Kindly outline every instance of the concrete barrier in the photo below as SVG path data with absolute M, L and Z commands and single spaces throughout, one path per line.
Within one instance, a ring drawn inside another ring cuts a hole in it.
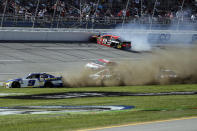
M 88 41 L 88 38 L 94 34 L 87 32 L 79 32 L 81 31 L 76 32 L 72 31 L 74 32 L 57 31 L 46 31 L 38 30 L 40 31 L 30 30 L 0 30 L 0 41 L 40 41 L 47 42 L 54 41 L 58 42 L 65 41 Z
M 149 39 L 156 42 L 166 41 L 167 42 L 188 42 L 192 40 L 196 40 L 197 38 L 197 31 L 188 31 L 168 30 L 132 30 L 130 29 L 126 30 L 118 29 L 114 30 L 110 29 L 94 29 L 96 30 L 88 29 L 62 29 L 36 28 L 1 28 L 0 31 L 0 41 L 20 41 L 25 42 L 29 41 L 46 42 L 67 42 L 65 41 L 72 42 L 72 41 L 79 42 L 86 42 L 88 41 L 90 36 L 94 34 L 105 33 L 109 33 L 111 34 L 115 32 L 132 35 L 135 37 L 136 36 L 140 36 L 148 35 L 148 39 Z

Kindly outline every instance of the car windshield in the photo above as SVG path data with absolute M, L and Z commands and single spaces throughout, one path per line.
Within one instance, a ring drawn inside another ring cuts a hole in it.
M 100 65 L 104 65 L 107 64 L 98 60 L 96 60 L 93 62 Z
M 46 78 L 56 78 L 52 75 L 46 74 L 31 74 L 25 78 L 28 79 L 33 79 Z
M 173 70 L 168 70 L 164 69 L 160 71 L 160 78 L 161 76 L 164 77 L 177 77 L 176 71 L 175 73 Z
M 40 78 L 40 74 L 30 74 L 29 77 L 28 75 L 26 79 L 31 79 Z
M 117 64 L 114 62 L 111 62 L 107 63 L 107 66 L 115 66 Z
M 102 70 L 96 73 L 96 75 L 102 76 L 109 75 L 110 75 L 110 73 L 108 69 L 104 69 L 106 70 Z
M 52 75 L 48 75 L 48 78 L 54 78 L 56 77 Z
M 104 39 L 110 40 L 111 36 L 103 36 Z
M 55 76 L 47 74 L 43 74 L 42 73 L 41 78 L 55 78 Z
M 39 77 L 44 78 L 48 78 L 50 77 L 46 74 L 43 74 Z
M 119 39 L 116 39 L 116 41 L 121 42 L 125 41 L 121 38 L 117 38 Z
M 169 70 L 163 70 L 160 72 L 164 75 L 175 75 L 177 74 L 173 71 Z
M 117 38 L 116 40 L 113 36 L 111 39 L 113 41 L 117 41 Z

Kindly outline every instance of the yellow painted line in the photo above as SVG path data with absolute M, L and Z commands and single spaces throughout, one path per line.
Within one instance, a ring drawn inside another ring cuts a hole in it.
M 95 128 L 89 129 L 77 130 L 80 131 L 88 131 L 99 130 L 103 129 L 116 128 L 120 127 L 133 126 L 141 125 L 150 124 L 158 123 L 165 122 L 175 121 L 182 120 L 192 119 L 197 118 L 197 116 L 193 116 L 195 117 L 185 117 L 172 119 L 164 120 L 153 121 L 145 122 L 140 122 L 127 124 L 119 125 L 110 126 L 106 127 Z

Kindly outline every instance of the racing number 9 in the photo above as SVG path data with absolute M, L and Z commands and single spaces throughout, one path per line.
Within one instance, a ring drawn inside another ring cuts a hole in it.
M 29 86 L 34 86 L 35 82 L 35 80 L 29 80 L 28 85 Z

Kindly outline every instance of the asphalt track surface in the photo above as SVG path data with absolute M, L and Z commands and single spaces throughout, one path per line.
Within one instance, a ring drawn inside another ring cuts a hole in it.
M 99 58 L 109 59 L 113 61 L 117 61 L 126 60 L 136 61 L 144 58 L 148 53 L 143 54 L 129 51 L 124 51 L 103 46 L 92 43 L 0 43 L 0 81 L 4 81 L 8 79 L 16 78 L 21 77 L 32 72 L 51 72 L 68 74 L 74 72 L 76 72 L 82 69 L 86 63 L 92 60 L 101 59 Z
M 194 118 L 185 118 L 177 119 L 167 120 L 151 122 L 138 123 L 128 124 L 129 125 L 115 126 L 95 129 L 85 130 L 83 131 L 196 131 L 197 129 L 197 117 L 192 117 Z
M 26 74 L 33 72 L 44 72 L 61 73 L 65 73 L 69 75 L 69 73 L 75 72 L 79 71 L 84 68 L 84 65 L 88 62 L 92 60 L 103 58 L 112 60 L 117 61 L 125 61 L 123 60 L 132 61 L 138 61 L 146 58 L 151 56 L 151 53 L 138 53 L 130 51 L 124 51 L 106 47 L 91 43 L 87 44 L 88 43 L 0 43 L 0 81 L 4 81 L 11 78 L 22 77 Z M 167 121 L 143 124 L 130 125 L 118 127 L 113 127 L 100 129 L 99 131 L 121 130 L 128 131 L 132 130 L 133 131 L 197 131 L 197 118 L 192 119 L 188 119 L 173 121 Z

